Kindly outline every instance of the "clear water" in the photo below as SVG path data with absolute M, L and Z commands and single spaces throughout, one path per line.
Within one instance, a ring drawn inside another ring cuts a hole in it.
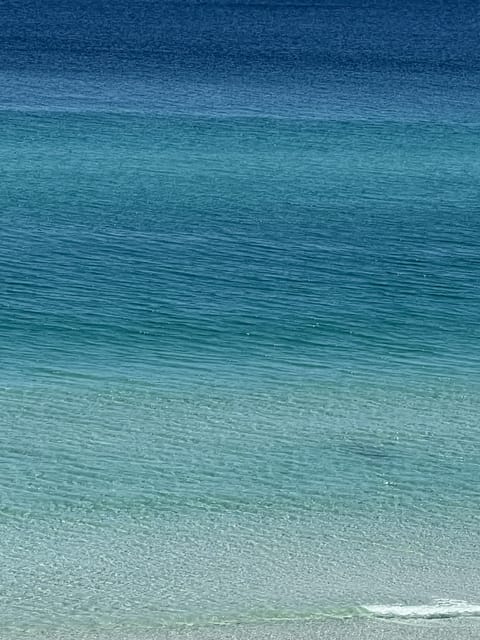
M 392 9 L 385 3 L 131 3 L 75 4 L 54 1 L 40 14 L 32 3 L 4 8 L 1 39 L 0 143 L 0 639 L 155 640 L 186 638 L 474 639 L 480 633 L 480 429 L 480 237 L 477 13 L 475 6 L 405 4 Z

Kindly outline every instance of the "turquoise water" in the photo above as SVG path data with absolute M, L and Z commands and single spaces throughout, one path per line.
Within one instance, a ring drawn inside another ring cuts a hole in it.
M 52 0 L 41 11 L 27 0 L 18 11 L 3 7 L 0 55 L 0 640 L 288 640 L 473 640 L 480 636 L 480 210 L 478 14 L 474 5 L 433 4 L 342 1 L 334 5 L 240 1 L 95 3 Z
M 2 347 L 1 638 L 27 634 L 48 638 L 289 637 L 476 637 L 479 614 L 479 340 L 478 129 L 472 125 L 177 116 L 4 111 L 2 116 Z

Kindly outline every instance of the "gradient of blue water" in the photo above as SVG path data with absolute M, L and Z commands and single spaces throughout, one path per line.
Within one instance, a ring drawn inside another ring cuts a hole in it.
M 50 3 L 40 11 L 30 2 L 2 8 L 0 118 L 0 322 L 1 366 L 0 637 L 91 638 L 172 638 L 190 633 L 185 625 L 200 625 L 194 637 L 214 637 L 216 623 L 231 625 L 222 637 L 276 637 L 447 638 L 472 638 L 479 634 L 475 618 L 398 627 L 362 619 L 360 607 L 371 604 L 435 605 L 437 598 L 478 602 L 479 390 L 480 244 L 477 8 L 472 4 L 316 3 Z

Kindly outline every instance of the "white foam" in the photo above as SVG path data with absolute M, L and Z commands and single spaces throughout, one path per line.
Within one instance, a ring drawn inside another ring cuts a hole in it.
M 425 605 L 372 605 L 364 606 L 363 609 L 369 613 L 381 618 L 422 618 L 427 619 L 444 618 L 466 616 L 480 616 L 480 604 L 473 604 L 461 601 L 440 601 L 433 604 Z

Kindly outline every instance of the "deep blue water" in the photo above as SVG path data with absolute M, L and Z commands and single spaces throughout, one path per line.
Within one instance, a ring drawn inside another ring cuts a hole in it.
M 479 636 L 480 380 L 480 228 L 479 9 L 475 3 L 297 2 L 205 2 L 3 3 L 0 18 L 0 638 L 161 640 L 183 638 L 352 638 L 471 639 Z

